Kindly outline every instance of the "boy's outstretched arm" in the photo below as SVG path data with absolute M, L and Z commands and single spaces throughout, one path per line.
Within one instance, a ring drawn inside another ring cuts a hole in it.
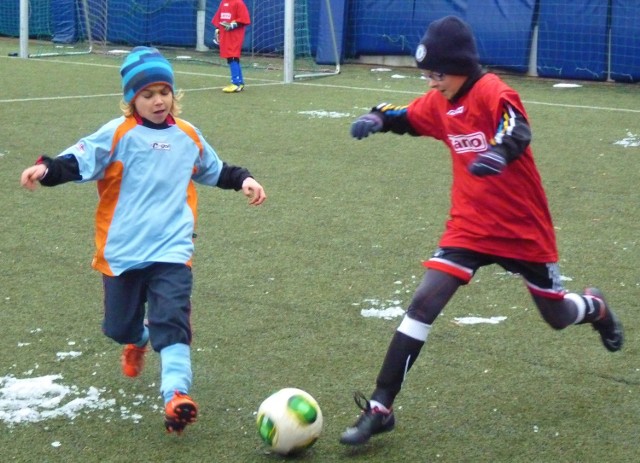
M 238 166 L 231 165 L 224 162 L 218 180 L 217 187 L 224 189 L 233 189 L 237 191 L 242 190 L 245 195 L 249 198 L 249 205 L 261 205 L 266 199 L 266 195 L 264 189 L 259 182 L 254 179 L 248 169 Z
M 264 189 L 261 184 L 251 177 L 247 177 L 242 184 L 242 188 L 243 192 L 249 199 L 249 204 L 257 206 L 263 203 L 267 199 Z
M 413 136 L 419 135 L 411 125 L 408 119 L 407 112 L 408 105 L 400 106 L 387 103 L 381 103 L 375 107 L 368 113 L 360 117 L 353 122 L 350 129 L 352 137 L 359 139 L 365 138 L 370 134 L 378 132 L 392 132 L 398 134 L 409 134 Z
M 40 156 L 34 165 L 26 169 L 21 176 L 21 186 L 34 191 L 37 186 L 36 182 L 40 182 L 41 185 L 49 187 L 54 186 L 71 181 L 77 181 L 83 179 L 79 172 L 79 165 L 75 156 L 71 154 L 66 154 L 52 158 L 45 156 Z

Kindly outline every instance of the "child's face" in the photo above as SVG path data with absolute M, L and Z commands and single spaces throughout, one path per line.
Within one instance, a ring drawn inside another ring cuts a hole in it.
M 429 88 L 438 90 L 445 98 L 450 99 L 454 97 L 458 92 L 467 79 L 467 77 L 465 76 L 452 75 L 440 73 L 436 73 L 429 71 L 424 71 L 423 74 L 428 80 L 428 84 Z
M 159 124 L 165 121 L 170 112 L 173 105 L 173 94 L 171 88 L 165 84 L 155 84 L 147 87 L 138 93 L 134 101 L 134 105 L 137 113 L 142 117 L 154 123 Z

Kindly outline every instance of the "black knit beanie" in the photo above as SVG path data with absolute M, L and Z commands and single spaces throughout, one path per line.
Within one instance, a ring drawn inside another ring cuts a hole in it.
M 448 16 L 430 23 L 416 51 L 415 58 L 419 68 L 452 75 L 462 75 L 467 76 L 475 74 L 480 68 L 478 54 L 474 37 L 470 27 L 462 20 L 454 16 Z

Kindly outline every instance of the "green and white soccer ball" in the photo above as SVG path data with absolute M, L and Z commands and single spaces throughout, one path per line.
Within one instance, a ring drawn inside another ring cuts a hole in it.
M 303 390 L 295 388 L 285 388 L 276 392 L 263 401 L 258 410 L 257 419 L 258 434 L 273 452 L 283 455 L 287 455 L 299 453 L 313 445 L 320 436 L 323 425 L 323 415 L 317 402 L 310 394 Z

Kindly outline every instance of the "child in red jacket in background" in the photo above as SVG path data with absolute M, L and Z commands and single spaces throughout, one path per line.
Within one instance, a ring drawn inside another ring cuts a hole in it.
M 214 42 L 219 45 L 221 58 L 226 58 L 230 68 L 231 78 L 231 84 L 221 89 L 226 93 L 233 93 L 240 92 L 245 88 L 240 61 L 241 52 L 246 26 L 250 24 L 250 16 L 247 8 L 242 0 L 222 0 L 218 8 L 211 21 L 215 28 L 215 35 Z

